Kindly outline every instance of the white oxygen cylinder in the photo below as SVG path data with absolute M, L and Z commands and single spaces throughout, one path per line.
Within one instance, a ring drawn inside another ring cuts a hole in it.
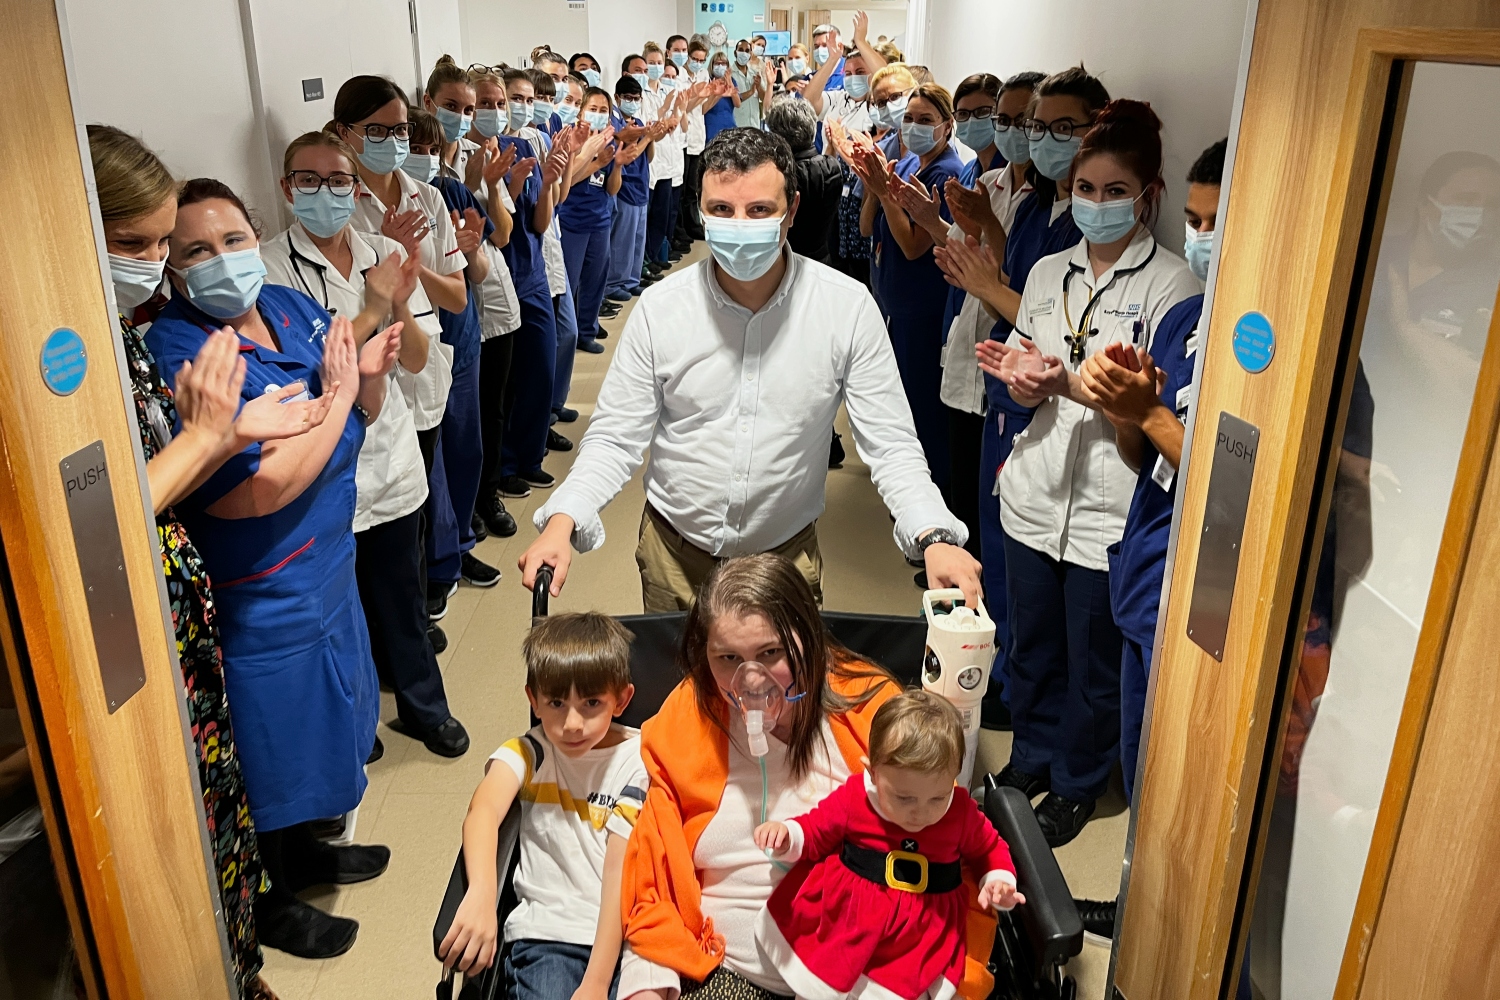
M 970 788 L 976 755 L 981 716 L 981 703 L 986 692 L 995 653 L 996 624 L 988 615 L 981 598 L 977 610 L 956 604 L 964 598 L 961 589 L 926 590 L 921 603 L 928 625 L 927 643 L 922 674 L 923 688 L 946 698 L 958 708 L 964 724 L 965 752 L 959 782 L 966 789 Z M 949 602 L 954 606 L 945 614 L 933 608 L 934 602 Z

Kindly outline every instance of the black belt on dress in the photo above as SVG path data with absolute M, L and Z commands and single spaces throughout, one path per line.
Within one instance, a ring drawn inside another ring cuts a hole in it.
M 905 892 L 934 894 L 950 892 L 960 887 L 962 880 L 961 862 L 932 863 L 922 854 L 902 850 L 886 851 L 860 847 L 846 841 L 841 852 L 842 863 L 853 873 L 872 882 Z

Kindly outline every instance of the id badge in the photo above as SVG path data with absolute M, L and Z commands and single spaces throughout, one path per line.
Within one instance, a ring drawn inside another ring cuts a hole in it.
M 1165 492 L 1171 491 L 1175 478 L 1176 468 L 1166 461 L 1163 456 L 1158 455 L 1152 474 L 1152 480 Z
M 310 390 L 304 381 L 304 387 L 302 391 L 281 401 L 283 405 L 290 403 L 304 401 L 310 401 L 312 398 Z M 283 387 L 272 383 L 267 385 L 264 391 L 265 394 L 271 394 L 280 390 Z

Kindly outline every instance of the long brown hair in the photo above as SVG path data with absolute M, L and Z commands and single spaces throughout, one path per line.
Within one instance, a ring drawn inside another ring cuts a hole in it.
M 732 558 L 718 565 L 699 591 L 696 602 L 688 614 L 679 653 L 679 666 L 693 686 L 700 713 L 722 728 L 726 728 L 727 704 L 712 674 L 707 651 L 708 638 L 714 622 L 724 616 L 742 617 L 756 612 L 770 621 L 786 653 L 795 689 L 807 695 L 791 704 L 792 722 L 787 761 L 794 781 L 807 775 L 821 739 L 822 716 L 844 711 L 868 700 L 893 678 L 879 667 L 862 660 L 828 633 L 809 583 L 788 558 L 771 553 Z M 838 695 L 827 682 L 829 674 L 847 678 L 871 678 L 874 682 L 855 700 Z
M 87 129 L 91 156 L 102 220 L 106 222 L 133 220 L 154 212 L 177 194 L 177 183 L 158 157 L 138 139 L 115 127 L 102 125 L 89 125 Z

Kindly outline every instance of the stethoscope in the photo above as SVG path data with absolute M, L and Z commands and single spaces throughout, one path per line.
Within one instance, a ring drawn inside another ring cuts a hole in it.
M 1120 278 L 1140 272 L 1150 265 L 1158 248 L 1154 238 L 1152 249 L 1144 261 L 1136 266 L 1117 270 L 1106 285 L 1094 292 L 1085 306 L 1078 324 L 1074 325 L 1069 313 L 1068 292 L 1072 277 L 1084 271 L 1083 267 L 1070 261 L 1069 268 L 1062 285 L 1064 317 L 1070 332 L 1064 336 L 1069 346 L 1069 363 L 1075 367 L 1084 360 L 1088 340 L 1099 333 L 1098 328 L 1090 328 L 1090 320 L 1103 295 L 1110 290 Z M 1133 343 L 1138 345 L 1144 322 L 1137 318 L 1133 327 Z
M 305 256 L 296 248 L 295 243 L 288 234 L 289 261 L 297 278 L 307 295 L 316 299 L 331 316 L 337 316 L 337 308 L 330 306 L 326 276 L 326 267 Z M 315 294 L 301 268 L 304 263 L 313 269 L 319 278 L 322 293 L 320 297 Z M 350 234 L 373 253 L 358 232 L 351 229 Z M 369 267 L 360 271 L 362 278 L 368 273 Z

